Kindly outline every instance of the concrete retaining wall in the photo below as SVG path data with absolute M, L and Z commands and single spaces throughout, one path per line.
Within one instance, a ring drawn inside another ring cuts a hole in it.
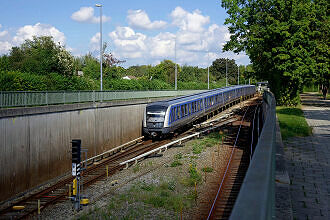
M 4 201 L 18 193 L 24 191 L 41 184 L 70 171 L 71 167 L 71 139 L 82 139 L 82 147 L 88 148 L 88 157 L 91 157 L 124 143 L 141 136 L 143 113 L 147 101 L 141 102 L 137 104 L 118 106 L 89 106 L 85 108 L 69 108 L 66 106 L 64 111 L 51 111 L 29 110 L 30 114 L 12 114 L 13 110 L 7 110 L 9 114 L 1 114 L 0 120 L 0 201 Z M 58 105 L 55 109 L 60 109 Z

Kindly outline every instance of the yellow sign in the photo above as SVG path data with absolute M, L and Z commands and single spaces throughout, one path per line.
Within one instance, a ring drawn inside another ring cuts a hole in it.
M 73 180 L 73 195 L 76 196 L 77 194 L 77 189 L 78 191 L 77 187 L 78 189 L 77 184 L 77 178 L 76 178 L 74 179 Z

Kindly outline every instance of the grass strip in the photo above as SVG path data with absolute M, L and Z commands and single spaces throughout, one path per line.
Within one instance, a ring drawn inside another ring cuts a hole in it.
M 276 111 L 279 122 L 282 137 L 283 141 L 291 137 L 302 136 L 308 136 L 312 134 L 312 130 L 308 125 L 301 109 L 300 106 L 292 107 L 282 106 L 278 106 L 277 108 L 276 106 Z

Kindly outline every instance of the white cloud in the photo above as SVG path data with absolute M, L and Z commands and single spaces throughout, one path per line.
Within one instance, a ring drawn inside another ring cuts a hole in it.
M 195 10 L 195 11 L 191 13 L 186 11 L 180 7 L 177 7 L 172 11 L 171 16 L 173 20 L 173 22 L 172 23 L 180 28 L 180 30 L 184 31 L 195 32 L 201 32 L 204 30 L 204 26 L 210 22 L 210 20 L 209 16 L 203 16 L 199 10 Z
M 171 13 L 172 23 L 178 27 L 177 33 L 161 32 L 154 36 L 148 36 L 134 31 L 132 27 L 145 29 L 152 23 L 145 12 L 141 10 L 133 11 L 129 11 L 128 21 L 131 27 L 118 27 L 112 32 L 109 35 L 112 40 L 114 48 L 114 54 L 119 58 L 127 60 L 126 65 L 142 64 L 140 62 L 156 64 L 165 59 L 175 60 L 175 40 L 176 42 L 176 57 L 177 63 L 204 67 L 211 65 L 213 60 L 222 57 L 233 59 L 238 63 L 243 64 L 249 64 L 249 58 L 244 53 L 237 55 L 232 52 L 222 53 L 223 45 L 229 40 L 230 36 L 227 26 L 220 26 L 216 24 L 210 24 L 210 20 L 209 16 L 204 15 L 198 10 L 191 12 L 186 11 L 180 7 L 176 7 Z
M 175 38 L 175 34 L 174 34 L 167 32 L 165 33 L 161 33 L 154 37 L 150 38 L 150 40 L 148 40 L 148 44 L 149 48 L 148 50 L 152 58 L 165 58 L 174 56 Z
M 93 51 L 99 51 L 100 47 L 100 34 L 99 32 L 95 34 L 90 40 L 90 50 Z
M 12 44 L 10 42 L 6 41 L 0 41 L 0 54 L 4 54 L 9 52 L 12 47 Z
M 154 29 L 160 29 L 166 27 L 167 23 L 164 21 L 155 21 L 151 22 L 148 15 L 145 11 L 141 10 L 129 10 L 128 13 L 127 19 L 130 26 L 134 28 L 149 30 Z
M 98 23 L 100 21 L 100 17 L 98 17 L 94 16 L 94 8 L 92 7 L 81 7 L 78 11 L 74 12 L 71 16 L 72 19 L 78 22 L 94 23 Z M 105 22 L 110 21 L 110 17 L 103 15 L 102 16 L 102 23 Z
M 0 31 L 0 38 L 6 36 L 8 33 L 8 31 L 4 30 L 5 31 Z M 0 23 L 0 28 L 1 30 L 2 26 Z
M 113 43 L 116 47 L 116 53 L 119 57 L 120 58 L 141 58 L 146 51 L 147 48 L 145 43 L 147 36 L 141 33 L 135 33 L 135 31 L 129 27 L 117 27 L 115 31 L 109 33 L 110 38 L 112 39 Z
M 0 37 L 3 37 L 7 35 L 8 33 L 8 31 L 3 31 L 1 32 L 0 33 Z
M 65 44 L 66 38 L 64 34 L 54 27 L 50 25 L 38 23 L 34 25 L 27 25 L 18 29 L 16 35 L 13 39 L 13 44 L 18 45 L 22 43 L 27 39 L 33 40 L 33 36 L 52 36 L 55 42 L 59 42 L 63 45 Z

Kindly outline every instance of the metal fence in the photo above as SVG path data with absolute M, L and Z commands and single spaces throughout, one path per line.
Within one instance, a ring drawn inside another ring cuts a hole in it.
M 269 219 L 275 219 L 275 171 L 276 133 L 275 98 L 271 92 L 265 91 L 264 94 L 264 102 L 263 106 L 264 118 L 265 119 L 262 131 L 252 159 L 249 168 L 242 185 L 237 199 L 235 205 L 231 214 L 230 219 L 256 219 L 260 220 Z
M 200 92 L 207 91 L 205 90 L 182 90 L 174 91 L 169 91 L 12 91 L 0 91 L 0 108 L 8 107 L 31 106 L 62 104 L 72 103 L 91 102 L 118 100 L 141 99 L 162 97 L 166 97 L 188 95 Z

